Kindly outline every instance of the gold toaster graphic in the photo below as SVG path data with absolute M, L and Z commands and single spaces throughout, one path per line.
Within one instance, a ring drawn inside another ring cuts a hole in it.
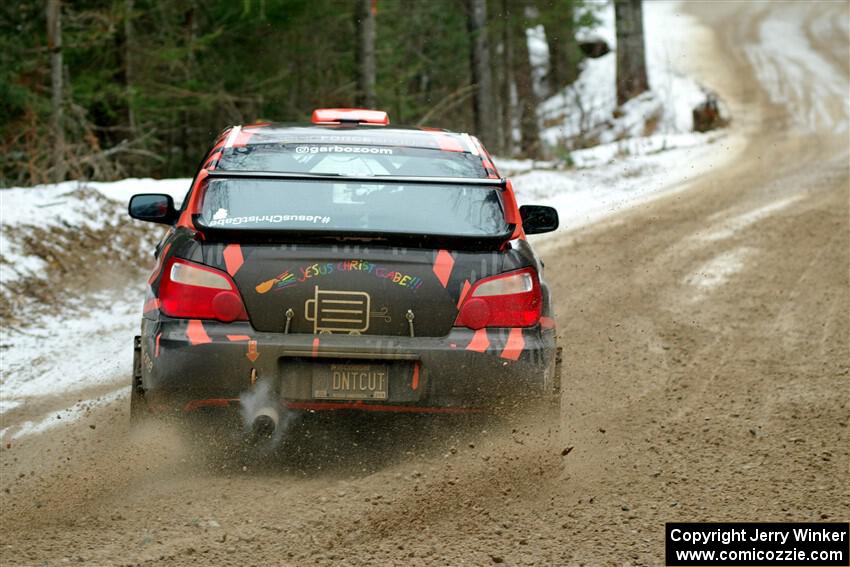
M 321 290 L 316 285 L 313 298 L 305 301 L 305 320 L 313 322 L 313 334 L 344 333 L 355 335 L 368 331 L 369 326 L 370 307 L 371 299 L 367 292 Z

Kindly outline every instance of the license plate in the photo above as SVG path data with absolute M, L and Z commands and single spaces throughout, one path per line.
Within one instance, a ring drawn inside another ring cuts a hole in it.
M 315 368 L 313 374 L 313 392 L 315 398 L 324 399 L 353 400 L 386 400 L 388 388 L 388 366 L 379 364 L 331 364 L 319 368 Z

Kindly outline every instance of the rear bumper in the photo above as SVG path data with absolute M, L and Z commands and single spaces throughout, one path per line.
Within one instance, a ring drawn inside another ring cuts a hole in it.
M 493 407 L 524 396 L 538 397 L 543 392 L 544 374 L 554 362 L 555 342 L 555 325 L 526 328 L 473 330 L 453 329 L 447 337 L 403 337 L 258 333 L 247 322 L 226 324 L 206 321 L 167 319 L 157 321 L 143 319 L 141 344 L 142 384 L 148 404 L 188 411 L 201 408 L 237 405 L 240 394 L 250 389 L 255 380 L 271 380 L 283 403 L 294 409 L 321 411 L 346 410 L 447 413 Z M 386 400 L 348 402 L 313 398 L 312 370 L 317 365 L 338 363 L 342 361 L 387 364 L 391 370 Z

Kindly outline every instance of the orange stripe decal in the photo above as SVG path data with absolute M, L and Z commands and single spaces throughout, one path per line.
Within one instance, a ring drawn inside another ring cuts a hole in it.
M 210 338 L 205 330 L 202 321 L 195 319 L 189 321 L 186 333 L 190 343 L 193 346 L 210 343 L 212 342 Z
M 511 180 L 506 180 L 506 188 L 502 195 L 503 197 L 505 213 L 505 218 L 508 224 L 512 224 L 521 225 L 521 218 L 519 214 L 518 206 L 512 184 Z
M 244 263 L 243 255 L 239 244 L 228 244 L 223 251 L 223 255 L 227 271 L 231 276 L 235 275 Z
M 412 380 L 411 386 L 413 390 L 417 390 L 419 386 L 420 364 L 418 361 L 414 365 Z
M 499 178 L 499 175 L 490 155 L 477 138 L 472 137 L 478 149 L 481 156 L 483 165 L 487 171 L 489 178 Z
M 246 356 L 253 364 L 260 355 L 257 349 L 257 340 L 248 340 L 248 346 Z
M 160 348 L 160 343 L 161 333 L 157 333 L 156 337 L 155 338 L 155 358 L 159 358 Z
M 320 342 L 318 337 L 314 337 L 312 344 L 312 355 L 315 359 L 318 355 L 319 342 Z
M 249 140 L 253 136 L 254 132 L 242 130 L 237 135 L 235 141 L 234 139 L 233 147 L 242 147 L 247 145 Z
M 439 145 L 440 150 L 454 152 L 464 152 L 464 148 L 461 143 L 450 135 L 444 132 L 433 132 Z
M 467 350 L 481 353 L 485 352 L 490 345 L 486 329 L 481 328 L 477 330 L 474 334 L 472 339 L 466 349 Z
M 506 359 L 516 361 L 522 352 L 525 344 L 521 328 L 511 328 L 505 347 L 500 356 Z
M 221 158 L 223 154 L 223 150 L 221 148 L 217 148 L 217 149 L 210 153 L 204 166 L 204 169 L 210 170 L 214 170 Z
M 457 305 L 459 310 L 468 293 L 471 287 L 469 280 L 465 280 L 461 290 L 459 299 Z
M 230 341 L 235 342 L 248 341 L 252 338 L 248 335 L 226 335 L 227 339 Z
M 443 287 L 447 286 L 454 264 L 454 259 L 450 253 L 446 250 L 440 249 L 434 261 L 433 271 Z
M 552 317 L 540 317 L 540 324 L 542 328 L 546 329 L 550 329 L 555 328 L 555 321 Z
M 175 226 L 196 230 L 192 217 L 198 211 L 199 205 L 202 199 L 202 194 L 205 193 L 206 179 L 208 176 L 208 170 L 202 168 L 198 173 L 189 194 L 188 200 L 183 206 L 183 211 Z

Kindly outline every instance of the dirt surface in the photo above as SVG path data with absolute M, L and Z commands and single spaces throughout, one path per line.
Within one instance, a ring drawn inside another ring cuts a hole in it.
M 313 564 L 663 564 L 664 521 L 786 521 L 847 520 L 850 513 L 848 409 L 850 372 L 850 226 L 846 92 L 832 96 L 796 83 L 801 78 L 776 65 L 771 88 L 785 87 L 785 100 L 769 96 L 745 55 L 766 18 L 798 23 L 845 86 L 849 67 L 847 29 L 822 23 L 849 18 L 847 3 L 824 4 L 690 4 L 686 7 L 714 31 L 694 69 L 731 104 L 736 128 L 749 142 L 737 161 L 664 198 L 567 237 L 547 253 L 547 277 L 553 282 L 562 344 L 565 349 L 564 398 L 560 423 L 539 411 L 498 420 L 371 419 L 293 428 L 291 445 L 262 461 L 238 451 L 226 435 L 216 440 L 159 425 L 128 435 L 126 401 L 98 410 L 72 426 L 2 448 L 0 563 L 5 565 L 95 564 L 220 565 Z

